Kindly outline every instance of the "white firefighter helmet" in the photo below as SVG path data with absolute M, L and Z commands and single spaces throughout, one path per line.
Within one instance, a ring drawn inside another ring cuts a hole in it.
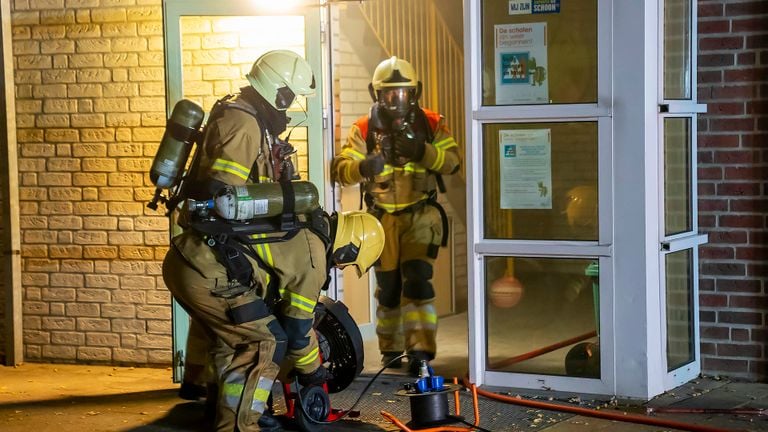
M 315 80 L 312 70 L 307 61 L 294 52 L 287 50 L 273 50 L 262 55 L 256 60 L 246 77 L 251 86 L 271 105 L 278 110 L 285 111 L 293 102 L 297 95 L 312 96 L 315 90 Z
M 383 251 L 385 238 L 384 230 L 379 221 L 371 214 L 360 211 L 336 213 L 336 229 L 332 252 L 333 265 L 340 267 L 355 266 L 358 277 L 362 277 L 377 260 Z

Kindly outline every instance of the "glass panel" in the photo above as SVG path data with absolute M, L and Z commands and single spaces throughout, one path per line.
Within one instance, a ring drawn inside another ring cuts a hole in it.
M 198 16 L 185 16 L 180 18 L 182 49 L 183 87 L 183 96 L 199 104 L 208 113 L 218 99 L 228 94 L 235 93 L 242 87 L 249 84 L 245 78 L 255 60 L 262 54 L 272 49 L 288 49 L 305 56 L 305 24 L 303 16 L 250 16 L 238 17 Z M 291 142 L 298 151 L 299 171 L 302 179 L 308 179 L 307 130 L 303 127 L 295 129 L 291 135 Z M 289 110 L 288 116 L 294 119 L 294 124 L 305 119 L 306 101 L 304 96 L 299 95 Z
M 691 84 L 692 80 L 691 59 L 691 23 L 692 19 L 691 0 L 664 0 L 664 91 L 664 99 L 691 99 Z
M 483 129 L 484 233 L 486 239 L 546 240 L 571 240 L 598 241 L 598 128 L 596 122 L 558 123 L 486 124 Z
M 692 249 L 687 249 L 665 255 L 666 272 L 665 279 L 666 283 L 667 323 L 667 354 L 668 372 L 676 369 L 695 360 L 694 340 L 693 281 L 694 274 Z
M 566 1 L 542 0 L 517 1 L 505 0 L 483 0 L 482 5 L 483 105 L 557 104 L 572 103 L 595 103 L 597 99 L 597 0 Z
M 597 259 L 569 259 L 514 257 L 490 257 L 485 259 L 486 282 L 487 338 L 487 370 L 600 378 L 599 331 L 599 268 Z
M 691 146 L 691 118 L 664 118 L 664 210 L 665 232 L 667 236 L 692 230 L 692 225 Z

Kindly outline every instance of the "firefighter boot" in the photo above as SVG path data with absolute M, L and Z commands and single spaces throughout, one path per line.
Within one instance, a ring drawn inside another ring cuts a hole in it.
M 418 377 L 420 372 L 421 363 L 424 361 L 428 362 L 434 359 L 434 355 L 424 351 L 412 351 L 408 353 L 409 359 L 408 371 L 411 376 Z
M 259 427 L 262 432 L 279 432 L 283 431 L 282 425 L 280 423 L 273 415 L 265 411 L 260 417 L 257 423 Z
M 308 374 L 298 374 L 298 382 L 302 387 L 321 386 L 334 376 L 328 371 L 325 367 L 321 365 L 315 371 Z

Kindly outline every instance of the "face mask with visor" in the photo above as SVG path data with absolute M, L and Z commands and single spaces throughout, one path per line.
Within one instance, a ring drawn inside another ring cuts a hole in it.
M 407 87 L 393 87 L 389 88 L 384 88 L 378 91 L 378 102 L 380 106 L 384 108 L 391 118 L 399 118 L 404 117 L 415 103 L 415 97 L 416 89 Z

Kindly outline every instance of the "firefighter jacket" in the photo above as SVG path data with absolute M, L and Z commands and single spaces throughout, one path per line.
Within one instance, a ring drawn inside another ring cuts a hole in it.
M 460 160 L 457 144 L 447 127 L 441 115 L 428 109 L 418 108 L 422 110 L 433 138 L 426 143 L 424 155 L 420 161 L 410 161 L 401 166 L 396 166 L 386 163 L 382 172 L 371 179 L 364 178 L 360 173 L 360 163 L 367 158 L 370 146 L 368 142 L 369 116 L 360 117 L 352 126 L 346 143 L 333 161 L 332 174 L 335 180 L 344 185 L 363 183 L 366 193 L 373 198 L 373 205 L 386 212 L 391 213 L 403 210 L 428 198 L 436 189 L 435 174 L 454 174 L 459 168 Z

